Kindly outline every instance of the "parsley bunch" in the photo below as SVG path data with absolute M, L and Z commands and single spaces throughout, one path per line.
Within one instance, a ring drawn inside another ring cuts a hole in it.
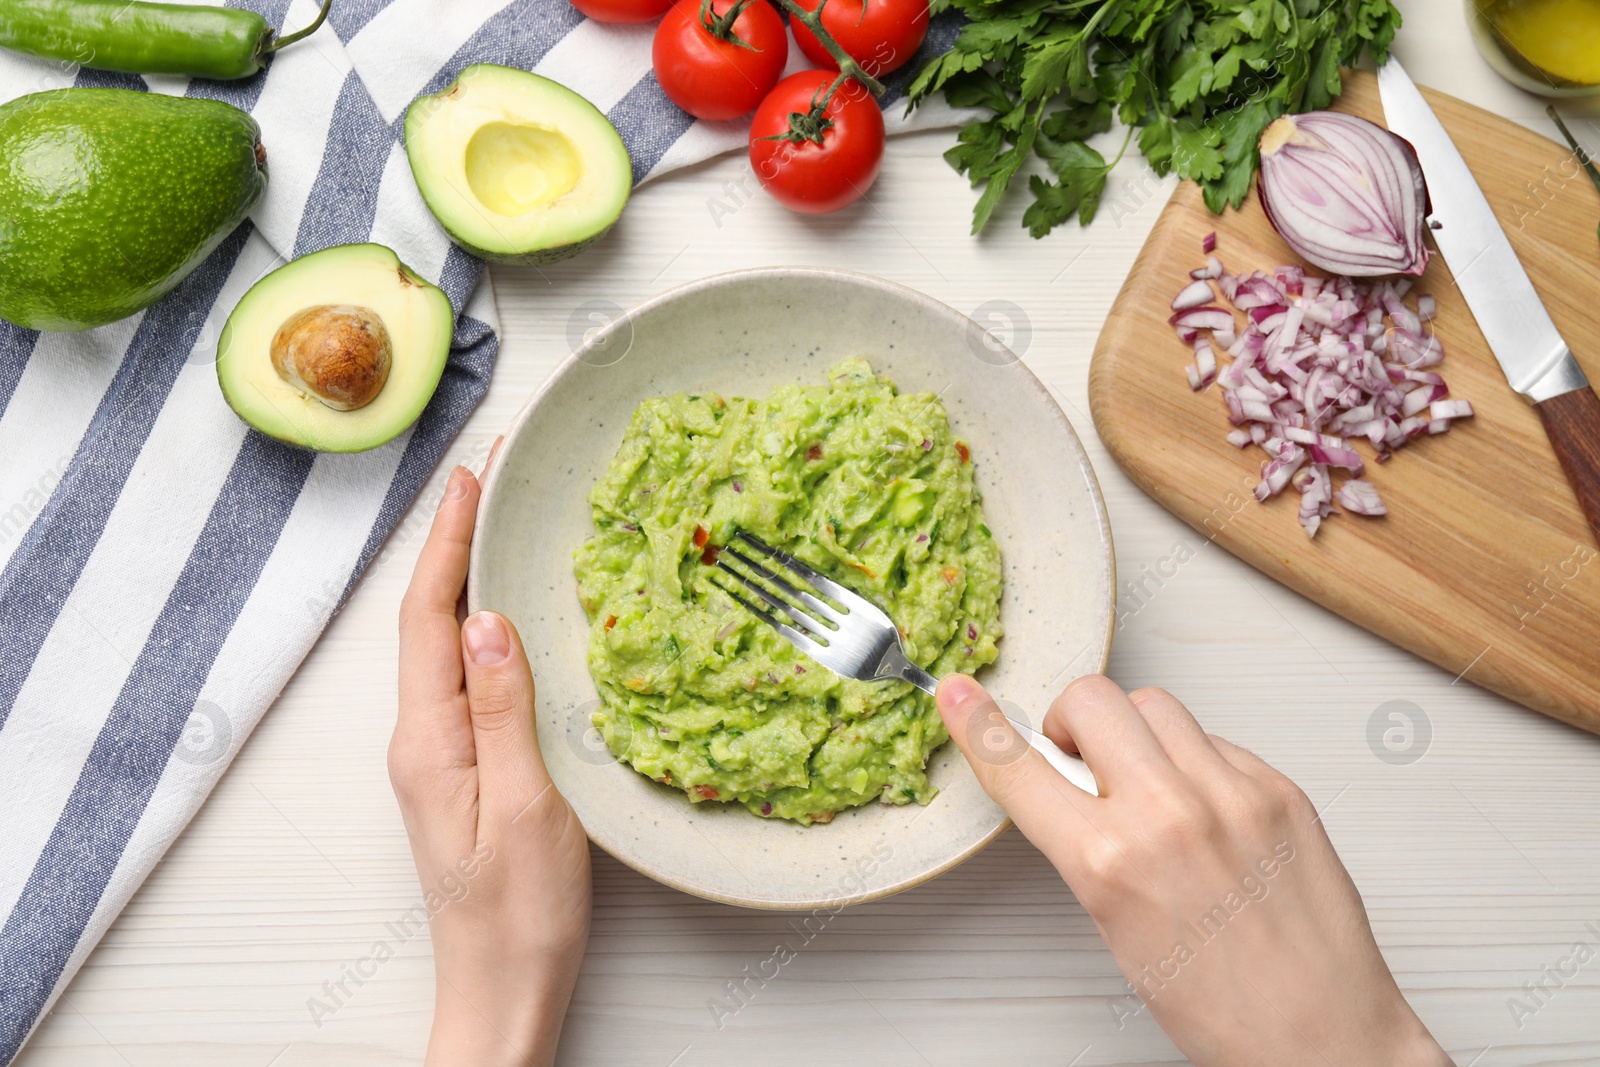
M 1075 215 L 1082 225 L 1093 219 L 1111 165 L 1084 140 L 1111 128 L 1113 115 L 1138 136 L 1139 149 L 1158 174 L 1175 173 L 1201 183 L 1206 204 L 1214 213 L 1243 202 L 1258 165 L 1257 140 L 1267 124 L 1285 112 L 1324 109 L 1341 90 L 1340 68 L 1356 62 L 1366 47 L 1381 64 L 1402 18 L 1391 0 L 934 0 L 933 9 L 958 8 L 968 19 L 950 51 L 927 62 L 909 88 L 911 106 L 939 89 L 953 106 L 986 108 L 993 116 L 967 124 L 944 158 L 984 190 L 974 208 L 973 233 L 981 232 L 1012 180 L 1032 153 L 1039 156 L 1056 178 L 1029 177 L 1033 200 L 1022 221 L 1036 239 Z

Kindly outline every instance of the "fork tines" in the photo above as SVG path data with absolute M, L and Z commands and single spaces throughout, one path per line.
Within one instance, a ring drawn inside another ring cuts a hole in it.
M 813 593 L 781 575 L 780 570 L 824 593 L 835 584 L 797 559 L 742 531 L 735 536 L 763 558 L 759 560 L 741 551 L 731 543 L 718 554 L 716 566 L 737 583 L 738 587 L 766 605 L 764 609 L 723 582 L 716 583 L 745 608 L 782 632 L 792 641 L 813 639 L 825 647 L 831 632 L 838 629 L 848 611 L 837 609 Z M 741 568 L 732 567 L 725 559 L 730 556 L 741 564 Z

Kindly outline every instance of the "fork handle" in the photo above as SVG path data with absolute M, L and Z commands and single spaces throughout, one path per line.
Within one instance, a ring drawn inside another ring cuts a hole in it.
M 1099 796 L 1097 781 L 1085 761 L 1064 751 L 1041 732 L 1007 714 L 1006 719 L 1025 741 L 1043 756 L 1059 774 L 1072 784 L 1093 796 Z M 933 695 L 936 691 L 938 682 L 932 675 L 907 661 L 903 664 L 893 664 L 882 676 L 898 677 Z
M 888 670 L 881 672 L 879 677 L 897 677 L 917 687 L 930 695 L 935 695 L 938 682 L 931 674 L 912 663 L 906 662 L 902 664 L 892 664 Z
M 1053 768 L 1072 784 L 1092 796 L 1099 796 L 1097 781 L 1087 763 L 1079 757 L 1064 751 L 1040 731 L 1010 716 L 1005 717 L 1024 739 L 1050 763 Z

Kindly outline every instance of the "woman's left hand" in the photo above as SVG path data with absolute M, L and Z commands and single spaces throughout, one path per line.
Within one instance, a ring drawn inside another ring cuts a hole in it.
M 552 1064 L 563 1018 L 582 962 L 592 902 L 587 837 L 575 814 L 549 778 L 536 743 L 533 678 L 517 631 L 505 617 L 486 611 L 458 621 L 480 488 L 471 471 L 458 466 L 450 480 L 400 610 L 399 714 L 388 757 L 390 775 L 403 815 L 430 917 L 437 976 L 435 1015 L 426 1063 L 453 1066 Z

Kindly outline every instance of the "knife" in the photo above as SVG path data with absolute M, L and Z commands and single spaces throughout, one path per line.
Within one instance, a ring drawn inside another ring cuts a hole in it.
M 1476 180 L 1438 118 L 1399 63 L 1392 55 L 1378 71 L 1379 92 L 1389 130 L 1410 141 L 1419 159 L 1431 200 L 1430 232 L 1510 385 L 1533 403 L 1593 533 L 1600 534 L 1600 401 L 1548 314 Z

